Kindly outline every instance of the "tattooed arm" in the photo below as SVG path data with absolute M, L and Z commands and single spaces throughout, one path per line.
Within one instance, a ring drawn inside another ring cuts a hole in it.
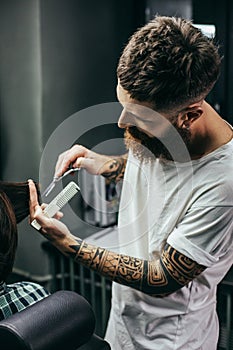
M 36 189 L 33 182 L 29 180 L 30 198 L 30 220 L 36 219 L 42 227 L 41 234 L 49 240 L 58 249 L 65 255 L 72 257 L 75 261 L 84 265 L 111 280 L 133 288 L 154 296 L 161 296 L 169 294 L 181 288 L 201 273 L 205 267 L 188 258 L 167 244 L 165 246 L 159 258 L 155 260 L 144 260 L 129 256 L 120 254 L 101 248 L 91 245 L 71 234 L 67 227 L 61 222 L 53 218 L 49 218 L 43 214 L 42 210 L 38 203 Z
M 76 244 L 69 244 L 67 248 L 62 247 L 63 253 L 73 257 L 75 261 L 80 263 L 93 270 L 105 277 L 111 280 L 138 290 L 150 295 L 159 296 L 163 296 L 171 293 L 179 289 L 188 283 L 202 272 L 206 268 L 198 264 L 177 251 L 168 244 L 166 244 L 159 259 L 150 261 L 115 253 L 111 251 L 91 245 L 81 239 L 75 238 Z
M 75 145 L 59 155 L 56 165 L 54 177 L 60 177 L 68 168 L 72 163 L 72 167 L 85 168 L 90 174 L 97 175 L 102 175 L 109 181 L 118 181 L 123 178 L 124 174 L 125 167 L 127 160 L 127 154 L 119 157 L 102 155 L 92 151 L 81 145 Z

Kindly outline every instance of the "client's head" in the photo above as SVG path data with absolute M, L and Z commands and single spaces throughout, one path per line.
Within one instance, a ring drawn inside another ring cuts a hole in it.
M 29 189 L 28 182 L 12 182 L 0 181 L 0 282 L 5 281 L 11 272 L 13 267 L 15 256 L 17 244 L 17 224 L 19 223 L 29 215 Z M 38 187 L 36 183 L 38 195 L 40 198 L 40 193 Z
M 15 256 L 17 244 L 17 226 L 16 219 L 13 207 L 8 197 L 4 192 L 0 192 L 0 281 L 5 281 L 11 272 L 13 267 Z

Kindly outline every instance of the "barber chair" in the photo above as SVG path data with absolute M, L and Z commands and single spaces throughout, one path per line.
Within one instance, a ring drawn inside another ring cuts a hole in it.
M 83 297 L 76 293 L 71 291 L 57 291 L 44 299 L 11 316 L 4 320 L 0 321 L 0 344 L 1 350 L 69 350 L 109 350 L 111 349 L 108 343 L 94 333 L 95 325 L 95 317 L 92 309 L 89 303 Z

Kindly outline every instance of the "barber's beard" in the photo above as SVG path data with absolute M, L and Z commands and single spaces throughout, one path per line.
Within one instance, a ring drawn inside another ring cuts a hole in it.
M 167 130 L 163 137 L 159 139 L 156 137 L 151 137 L 146 134 L 134 126 L 126 128 L 125 133 L 125 142 L 126 148 L 131 150 L 134 156 L 140 160 L 144 160 L 149 161 L 153 160 L 157 158 L 169 160 L 174 160 L 174 158 L 171 154 L 166 147 L 167 142 L 165 141 L 174 136 L 174 128 L 182 139 L 186 148 L 189 149 L 191 139 L 191 135 L 190 130 L 181 128 L 177 126 L 176 122 L 173 122 L 171 127 Z M 175 145 L 175 139 L 174 142 Z

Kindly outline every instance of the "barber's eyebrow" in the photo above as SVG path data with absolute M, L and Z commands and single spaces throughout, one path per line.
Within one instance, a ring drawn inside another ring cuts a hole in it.
M 151 118 L 146 118 L 143 114 L 135 113 L 132 112 L 127 110 L 124 110 L 124 114 L 130 114 L 136 118 L 137 119 L 145 122 L 150 123 L 154 122 L 154 118 L 153 117 Z M 122 112 L 123 114 L 123 111 Z

